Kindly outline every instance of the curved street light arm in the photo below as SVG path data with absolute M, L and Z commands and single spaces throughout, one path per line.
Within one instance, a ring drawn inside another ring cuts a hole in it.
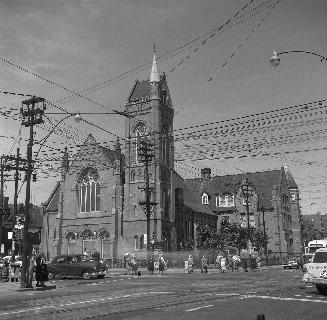
M 280 63 L 280 56 L 284 54 L 295 53 L 304 53 L 313 55 L 319 57 L 321 60 L 321 62 L 327 61 L 327 57 L 326 57 L 314 52 L 302 50 L 293 50 L 289 51 L 277 52 L 275 51 L 270 59 L 269 58 L 270 63 L 273 67 L 277 67 Z
M 314 52 L 301 50 L 293 50 L 289 51 L 277 52 L 277 55 L 279 55 L 291 53 L 305 53 L 317 56 L 321 59 L 321 61 L 322 63 L 325 59 L 327 62 L 327 57 L 321 55 Z

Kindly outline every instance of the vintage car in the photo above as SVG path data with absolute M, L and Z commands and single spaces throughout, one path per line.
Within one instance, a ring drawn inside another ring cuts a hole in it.
M 93 278 L 91 277 L 104 278 L 107 270 L 107 266 L 103 262 L 94 260 L 89 257 L 82 254 L 73 254 L 71 255 L 62 255 L 54 257 L 47 265 L 49 275 L 49 279 L 53 279 L 55 277 L 81 277 L 86 280 Z
M 303 270 L 304 268 L 304 273 L 302 281 L 308 283 L 313 283 L 316 287 L 317 290 L 321 293 L 327 293 L 327 248 L 323 248 L 317 250 L 314 254 L 309 263 L 305 264 Z
M 295 260 L 297 259 L 289 259 L 285 261 L 282 265 L 283 268 L 286 269 L 299 269 L 300 266 L 299 265 L 297 261 Z

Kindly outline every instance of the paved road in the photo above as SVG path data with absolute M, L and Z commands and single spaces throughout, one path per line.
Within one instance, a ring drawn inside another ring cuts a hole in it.
M 97 280 L 84 281 L 80 280 L 56 280 L 57 289 L 51 291 L 37 292 L 12 292 L 10 296 L 0 296 L 0 319 L 131 319 L 135 320 L 162 319 L 213 319 L 257 319 L 257 314 L 265 314 L 265 320 L 324 319 L 327 312 L 327 296 L 321 295 L 311 286 L 303 286 L 300 281 L 302 274 L 299 270 L 289 270 L 272 269 L 259 272 L 229 272 L 222 274 L 217 272 L 204 275 L 199 273 L 185 275 L 182 271 L 160 275 L 152 275 L 144 274 L 140 277 L 123 275 Z

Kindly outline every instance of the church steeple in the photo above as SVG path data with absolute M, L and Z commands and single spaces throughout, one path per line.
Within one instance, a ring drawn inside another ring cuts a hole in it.
M 157 66 L 155 50 L 155 44 L 154 46 L 154 51 L 152 67 L 151 71 L 150 80 L 150 84 L 157 83 L 159 82 L 159 75 Z
M 154 50 L 152 67 L 151 71 L 150 80 L 150 99 L 153 99 L 158 100 L 160 96 L 159 89 L 160 83 L 160 79 L 157 66 L 155 50 L 155 46 L 154 45 Z

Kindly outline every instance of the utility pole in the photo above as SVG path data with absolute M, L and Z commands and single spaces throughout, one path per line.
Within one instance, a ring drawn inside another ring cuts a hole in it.
M 267 237 L 265 223 L 265 208 L 262 206 L 261 206 L 257 209 L 261 212 L 262 212 L 263 219 L 262 223 L 263 221 L 264 242 L 265 240 L 264 247 L 265 257 L 266 263 L 267 268 L 268 266 L 268 259 L 267 242 Z
M 3 190 L 4 186 L 4 160 L 5 162 L 4 156 L 1 156 L 1 186 L 0 184 L 1 192 L 1 205 L 0 222 L 0 249 L 2 248 L 3 228 L 3 224 L 2 224 L 4 212 L 4 194 Z
M 20 148 L 18 147 L 16 151 L 15 168 L 15 177 L 14 196 L 14 208 L 13 225 L 13 229 L 14 231 L 15 221 L 18 214 L 18 189 L 19 175 L 19 171 L 20 153 Z M 16 254 L 15 243 L 14 237 L 12 237 L 12 247 L 14 251 L 15 255 Z
M 155 189 L 150 186 L 149 165 L 154 157 L 153 144 L 148 141 L 146 137 L 138 142 L 140 147 L 138 148 L 139 152 L 138 156 L 140 157 L 140 162 L 143 162 L 145 165 L 145 188 L 139 188 L 145 190 L 145 200 L 139 201 L 139 204 L 142 208 L 145 213 L 146 217 L 147 227 L 147 259 L 149 258 L 150 246 L 150 220 L 153 209 L 157 204 L 157 203 L 151 201 L 151 195 Z
M 26 187 L 25 210 L 25 217 L 23 235 L 23 245 L 22 262 L 21 283 L 21 287 L 24 288 L 28 286 L 27 280 L 28 264 L 28 255 L 31 254 L 28 241 L 29 235 L 28 229 L 29 225 L 30 193 L 30 186 L 32 173 L 33 169 L 32 150 L 33 145 L 34 125 L 43 123 L 42 115 L 44 114 L 45 107 L 45 103 L 43 98 L 34 97 L 30 99 L 23 101 L 22 104 L 21 113 L 23 118 L 22 123 L 25 127 L 30 127 L 30 135 L 28 144 L 27 149 L 27 159 L 26 182 Z M 36 106 L 41 103 L 41 107 Z

